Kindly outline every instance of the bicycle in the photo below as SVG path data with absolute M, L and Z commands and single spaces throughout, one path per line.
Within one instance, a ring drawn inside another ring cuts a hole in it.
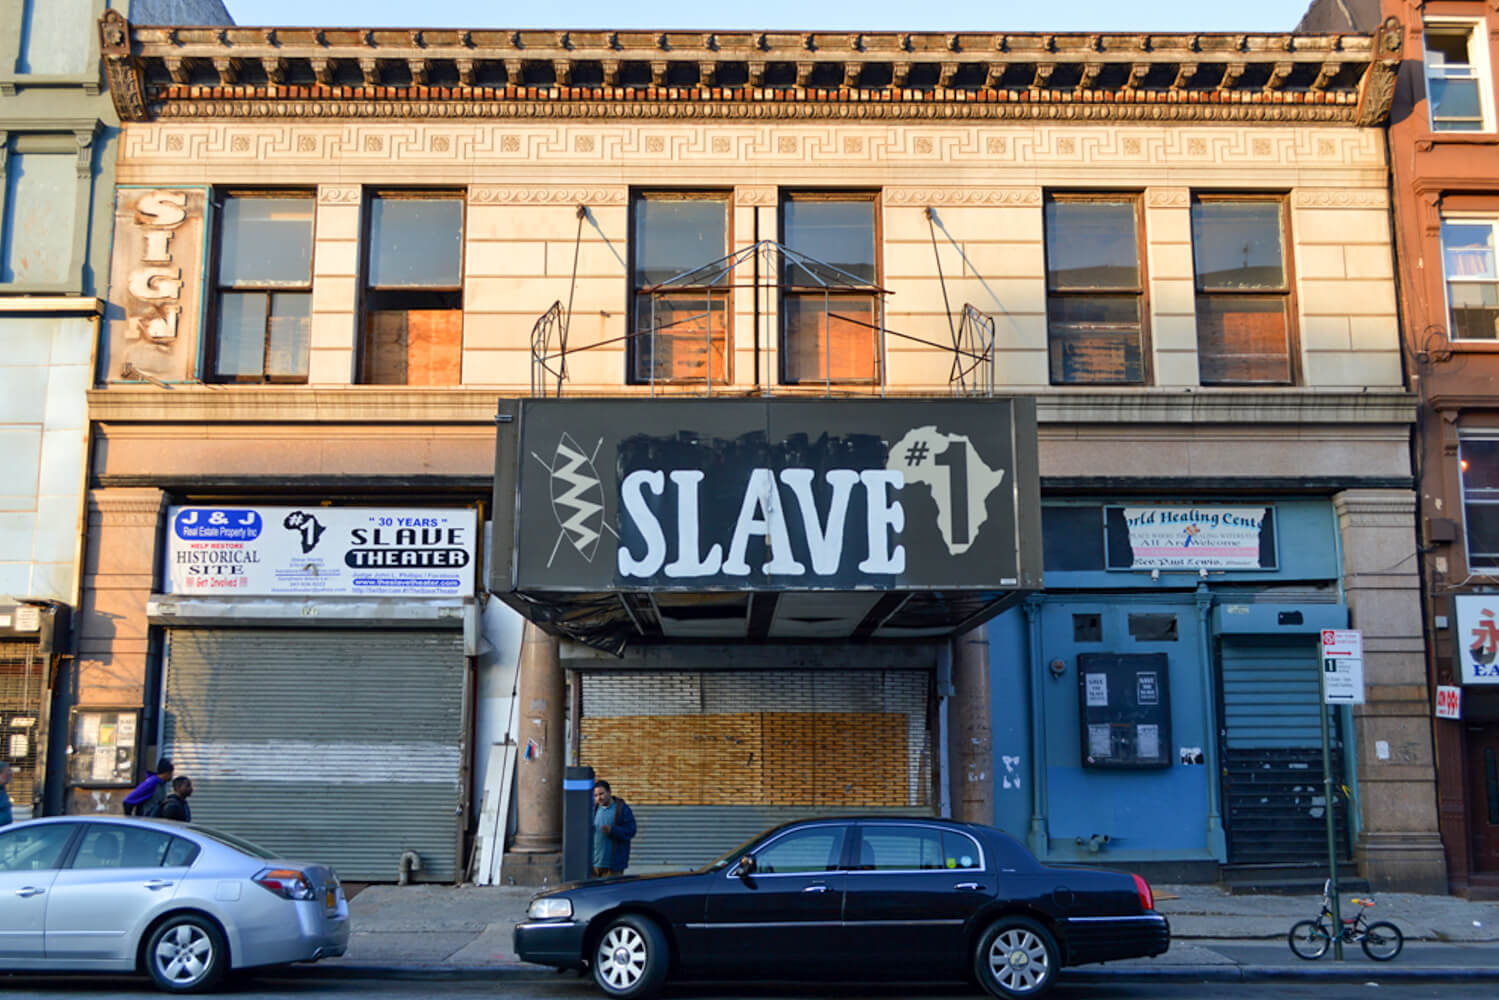
M 1374 961 L 1390 961 L 1402 951 L 1404 941 L 1402 932 L 1394 924 L 1387 921 L 1367 922 L 1367 910 L 1375 905 L 1375 900 L 1355 897 L 1350 901 L 1360 909 L 1354 918 L 1343 918 L 1340 940 L 1346 943 L 1359 943 L 1367 956 Z M 1295 955 L 1306 960 L 1320 959 L 1333 943 L 1330 880 L 1326 880 L 1324 887 L 1321 913 L 1317 919 L 1297 921 L 1288 933 L 1288 944 Z

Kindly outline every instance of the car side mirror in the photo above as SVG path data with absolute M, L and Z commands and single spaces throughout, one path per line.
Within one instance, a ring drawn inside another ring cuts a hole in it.
M 756 863 L 753 856 L 745 856 L 736 863 L 730 874 L 742 878 L 752 875 L 756 869 Z

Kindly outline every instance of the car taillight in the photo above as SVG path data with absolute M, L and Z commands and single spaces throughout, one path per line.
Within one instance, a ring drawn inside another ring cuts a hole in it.
M 316 894 L 310 880 L 302 871 L 288 869 L 265 869 L 255 875 L 253 881 L 270 891 L 285 898 L 295 900 L 313 900 Z
M 1140 875 L 1132 875 L 1140 902 L 1143 910 L 1150 911 L 1154 909 L 1153 893 L 1148 883 Z

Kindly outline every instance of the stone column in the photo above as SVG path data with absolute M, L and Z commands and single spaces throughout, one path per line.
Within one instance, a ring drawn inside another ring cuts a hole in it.
M 1445 858 L 1438 830 L 1430 702 L 1425 665 L 1415 524 L 1416 498 L 1412 490 L 1346 490 L 1333 498 L 1342 540 L 1343 584 L 1354 628 L 1363 631 L 1366 704 L 1354 708 L 1359 793 L 1363 827 L 1355 849 L 1361 871 L 1375 889 L 1444 894 L 1448 891 Z
M 955 819 L 992 825 L 995 821 L 992 728 L 990 707 L 989 648 L 987 628 L 980 626 L 953 639 L 953 681 L 955 692 L 950 716 L 949 759 L 952 771 L 950 788 Z
M 563 779 L 566 750 L 564 718 L 564 687 L 558 640 L 533 623 L 525 623 L 520 655 L 518 756 L 516 779 L 517 831 L 513 845 L 504 858 L 502 880 L 529 886 L 560 881 L 563 801 Z

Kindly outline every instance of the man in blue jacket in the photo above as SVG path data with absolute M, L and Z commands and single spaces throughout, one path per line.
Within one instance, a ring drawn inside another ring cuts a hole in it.
M 613 796 L 608 782 L 601 779 L 596 781 L 593 791 L 594 805 L 592 812 L 592 872 L 595 877 L 606 877 L 623 874 L 628 864 L 631 840 L 636 832 L 636 821 L 628 804 L 621 798 Z

